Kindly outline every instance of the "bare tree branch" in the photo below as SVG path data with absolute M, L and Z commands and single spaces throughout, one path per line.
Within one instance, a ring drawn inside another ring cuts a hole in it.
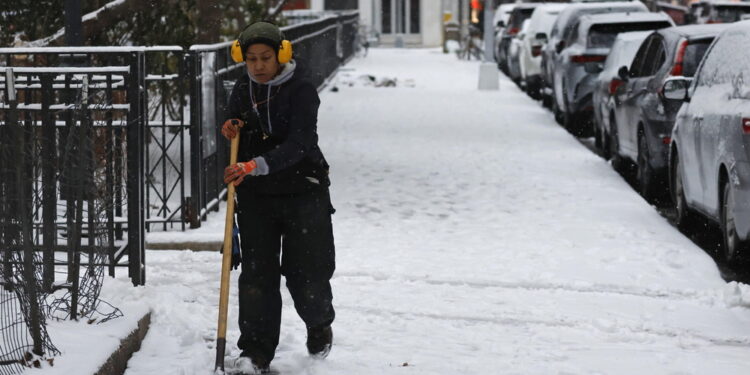
M 278 0 L 277 4 L 273 7 L 270 7 L 270 3 L 267 12 L 266 18 L 269 19 L 274 19 L 283 8 L 289 0 Z

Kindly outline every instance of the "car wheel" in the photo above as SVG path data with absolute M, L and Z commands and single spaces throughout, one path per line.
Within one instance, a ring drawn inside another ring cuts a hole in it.
M 553 89 L 553 93 L 551 99 L 552 112 L 553 112 L 555 120 L 558 124 L 563 125 L 563 119 L 562 112 L 557 102 L 556 94 Z
M 690 209 L 686 201 L 684 190 L 684 182 L 682 169 L 679 154 L 675 153 L 673 159 L 673 172 L 672 174 L 673 198 L 675 213 L 674 223 L 676 226 L 684 231 L 690 231 L 695 225 L 696 220 L 695 215 Z
M 610 141 L 610 137 L 608 133 L 602 129 L 601 128 L 602 146 L 602 156 L 603 156 L 605 160 L 610 160 L 611 156 Z
M 581 137 L 584 136 L 584 117 L 580 115 L 569 111 L 570 106 L 567 100 L 567 96 L 563 95 L 564 100 L 566 109 L 562 111 L 563 121 L 563 127 L 567 129 L 570 133 L 577 137 Z M 563 88 L 563 92 L 566 92 L 564 86 Z
M 647 201 L 651 202 L 655 196 L 655 179 L 654 172 L 649 162 L 650 158 L 650 154 L 646 137 L 641 130 L 639 131 L 638 140 L 638 147 L 637 164 L 636 177 L 639 187 L 639 192 Z
M 619 173 L 624 175 L 626 171 L 627 162 L 619 153 L 619 145 L 618 134 L 615 117 L 611 115 L 610 124 L 610 131 L 611 129 L 609 140 L 609 151 L 611 159 L 612 168 Z
M 594 131 L 595 147 L 600 153 L 603 149 L 603 143 L 602 139 L 601 130 L 599 126 L 598 127 L 598 122 L 594 122 Z
M 721 226 L 723 241 L 724 259 L 728 264 L 733 265 L 737 263 L 743 250 L 747 247 L 747 243 L 739 238 L 734 217 L 732 213 L 732 208 L 736 205 L 734 190 L 731 186 L 730 182 L 726 181 L 723 185 L 722 203 L 721 210 Z

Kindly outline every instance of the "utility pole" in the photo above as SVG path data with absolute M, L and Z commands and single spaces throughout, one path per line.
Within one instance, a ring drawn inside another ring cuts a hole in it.
M 499 75 L 497 65 L 494 61 L 494 27 L 493 23 L 494 13 L 493 1 L 485 0 L 484 13 L 484 31 L 485 53 L 484 60 L 481 64 L 479 78 L 479 90 L 499 90 Z

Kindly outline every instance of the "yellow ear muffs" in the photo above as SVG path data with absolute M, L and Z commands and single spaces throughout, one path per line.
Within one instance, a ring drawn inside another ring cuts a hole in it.
M 243 62 L 244 58 L 239 40 L 236 40 L 232 43 L 231 48 L 231 56 L 234 62 L 239 63 Z
M 283 40 L 280 46 L 277 57 L 279 64 L 285 64 L 291 61 L 293 53 L 292 44 L 289 40 Z

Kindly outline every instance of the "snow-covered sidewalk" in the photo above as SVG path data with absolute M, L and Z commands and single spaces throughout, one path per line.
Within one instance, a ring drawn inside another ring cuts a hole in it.
M 272 366 L 285 374 L 430 374 L 747 374 L 750 368 L 750 290 L 745 286 L 723 282 L 712 259 L 671 226 L 604 162 L 554 123 L 553 116 L 503 78 L 500 92 L 477 91 L 478 65 L 435 50 L 374 49 L 366 59 L 354 60 L 335 82 L 339 90 L 322 92 L 319 126 L 321 146 L 330 163 L 338 266 L 333 282 L 337 319 L 334 325 L 334 348 L 327 361 L 310 361 L 305 352 L 305 331 L 285 290 L 281 343 Z M 155 251 L 147 253 L 147 287 L 133 289 L 124 276 L 106 283 L 103 297 L 114 304 L 137 300 L 153 308 L 152 326 L 141 350 L 131 360 L 127 375 L 158 374 L 209 374 L 213 367 L 220 255 L 216 253 Z M 231 291 L 229 344 L 238 338 L 236 284 Z M 373 75 L 376 84 L 388 77 L 396 78 L 396 87 L 376 87 L 364 74 Z M 223 223 L 221 214 L 211 218 Z

